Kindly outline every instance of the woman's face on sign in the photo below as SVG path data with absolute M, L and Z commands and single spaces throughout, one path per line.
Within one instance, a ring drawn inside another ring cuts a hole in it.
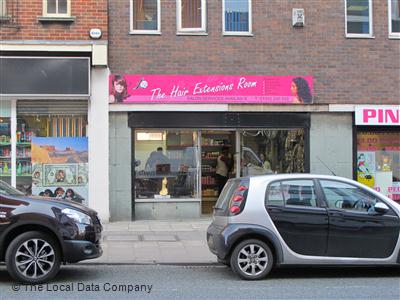
M 291 84 L 291 91 L 293 95 L 297 95 L 298 89 L 297 90 L 297 86 L 293 81 Z
M 122 93 L 124 89 L 124 86 L 119 82 L 114 82 L 114 90 L 118 93 Z

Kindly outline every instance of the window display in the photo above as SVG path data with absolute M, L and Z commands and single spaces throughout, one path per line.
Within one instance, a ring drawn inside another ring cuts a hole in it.
M 197 151 L 197 132 L 189 130 L 154 130 L 150 131 L 138 130 L 135 133 L 135 152 L 134 156 L 135 174 L 135 199 L 179 199 L 198 198 L 198 164 L 199 166 Z
M 271 173 L 301 173 L 305 172 L 304 132 L 304 129 L 277 130 L 271 129 L 266 129 L 262 130 L 249 130 L 241 131 L 241 176 L 259 175 Z
M 21 191 L 27 194 L 32 194 L 32 182 L 33 178 L 32 161 L 32 140 L 36 137 L 86 137 L 87 116 L 69 116 L 65 115 L 61 116 L 55 115 L 20 115 L 17 119 L 17 131 L 16 135 L 17 141 L 17 155 L 16 164 L 17 188 Z
M 362 131 L 357 133 L 357 180 L 366 185 L 397 201 L 400 201 L 400 132 L 386 132 Z
M 10 122 L 10 118 L 5 118 L 0 117 L 0 179 L 10 184 L 11 182 L 11 135 Z

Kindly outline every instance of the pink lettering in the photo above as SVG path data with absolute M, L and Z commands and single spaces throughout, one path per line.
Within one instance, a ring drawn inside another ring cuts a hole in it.
M 383 123 L 384 122 L 383 117 L 383 112 L 385 112 L 381 109 L 378 109 L 378 121 L 379 123 Z
M 365 109 L 363 112 L 363 121 L 364 123 L 368 123 L 370 118 L 375 118 L 376 116 L 376 111 L 372 109 Z
M 389 122 L 389 120 L 395 124 L 398 124 L 400 120 L 400 110 L 395 111 L 393 110 L 386 110 L 386 122 Z M 396 115 L 397 113 L 397 117 Z

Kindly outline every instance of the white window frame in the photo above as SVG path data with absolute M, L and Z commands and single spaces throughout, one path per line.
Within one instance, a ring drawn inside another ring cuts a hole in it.
M 345 32 L 346 38 L 374 38 L 373 33 L 373 13 L 372 0 L 368 0 L 369 2 L 369 33 L 367 34 L 360 34 L 350 33 L 350 35 L 347 31 L 347 0 L 344 1 L 345 15 Z
M 47 0 L 43 0 L 43 16 L 46 17 L 57 18 L 61 18 L 70 17 L 71 15 L 71 0 L 67 0 L 67 13 L 48 13 L 48 11 L 47 7 L 48 1 Z M 56 3 L 57 10 L 58 12 L 58 0 L 57 1 L 57 5 Z
M 133 0 L 130 0 L 130 34 L 135 34 L 140 35 L 138 34 L 151 35 L 160 35 L 161 33 L 161 7 L 160 0 L 157 0 L 157 29 L 155 30 L 141 30 L 133 29 Z
M 222 21 L 223 35 L 228 36 L 253 36 L 252 31 L 252 0 L 248 0 L 249 18 L 249 31 L 246 32 L 242 31 L 226 31 L 225 28 L 225 1 L 227 0 L 222 0 Z
M 206 31 L 206 0 L 201 0 L 201 27 L 195 28 L 182 28 L 182 9 L 181 11 L 182 5 L 182 0 L 177 0 L 177 34 L 186 34 L 201 33 L 205 33 Z
M 0 0 L 0 19 L 3 19 L 9 17 L 7 7 L 7 1 L 5 0 Z
M 400 32 L 392 32 L 392 15 L 391 10 L 392 12 L 391 0 L 388 0 L 388 24 L 389 38 L 394 39 L 400 39 Z

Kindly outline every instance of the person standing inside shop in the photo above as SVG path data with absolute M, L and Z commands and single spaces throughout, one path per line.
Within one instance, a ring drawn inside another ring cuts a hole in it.
M 226 183 L 228 179 L 228 175 L 230 163 L 229 154 L 229 149 L 226 147 L 222 147 L 222 149 L 221 153 L 218 157 L 217 159 L 216 174 L 216 180 L 218 187 L 218 194 L 220 195 L 222 191 L 224 186 Z

